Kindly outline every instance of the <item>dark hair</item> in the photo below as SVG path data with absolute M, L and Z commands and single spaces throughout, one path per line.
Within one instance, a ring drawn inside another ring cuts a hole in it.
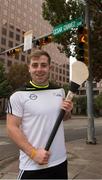
M 31 57 L 37 57 L 38 58 L 43 55 L 47 57 L 48 58 L 48 62 L 50 65 L 51 61 L 51 57 L 50 56 L 46 51 L 42 50 L 37 50 L 33 52 L 29 55 L 28 60 L 28 64 L 29 64 L 31 59 L 33 58 Z

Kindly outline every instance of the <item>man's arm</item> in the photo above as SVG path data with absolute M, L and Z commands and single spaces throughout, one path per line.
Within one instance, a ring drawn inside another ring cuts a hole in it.
M 10 114 L 8 114 L 7 117 L 7 132 L 10 138 L 16 143 L 19 148 L 23 151 L 31 158 L 39 164 L 47 164 L 48 162 L 49 156 L 49 152 L 44 150 L 45 149 L 35 149 L 35 147 L 34 147 L 28 142 L 27 138 L 24 134 L 20 128 L 21 122 L 21 118 L 18 117 Z M 33 153 L 32 155 L 33 149 L 36 153 L 35 154 Z M 34 157 L 32 156 L 33 154 L 34 156 Z
M 7 132 L 10 138 L 17 144 L 19 148 L 25 152 L 29 157 L 31 152 L 31 151 L 33 147 L 32 146 L 28 141 L 26 137 L 23 133 L 20 128 L 21 122 L 21 118 L 18 117 L 10 114 L 8 114 L 7 117 Z

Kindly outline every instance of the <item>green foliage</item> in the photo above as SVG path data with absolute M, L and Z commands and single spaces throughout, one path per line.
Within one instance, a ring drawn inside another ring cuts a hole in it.
M 86 96 L 82 96 L 84 97 L 74 97 L 73 101 L 74 103 L 75 108 L 74 106 L 75 109 L 76 107 L 76 114 L 82 114 L 86 115 L 87 113 L 87 100 Z
M 0 63 L 0 98 L 4 98 L 9 97 L 10 94 L 12 90 L 11 85 L 10 87 L 8 80 L 7 82 L 6 76 L 5 69 L 2 63 Z
M 97 1 L 96 3 L 94 0 L 95 5 L 92 4 L 91 7 L 91 17 L 92 21 L 91 36 L 92 36 L 91 39 L 91 49 L 92 63 L 92 67 L 93 77 L 97 82 L 101 80 L 99 79 L 102 79 L 102 19 L 101 21 L 102 17 L 102 1 L 98 0 Z
M 87 113 L 87 100 L 86 96 L 82 96 L 84 97 L 74 97 L 73 99 L 74 105 L 74 109 L 77 109 L 75 110 L 76 114 L 82 114 L 86 115 Z M 94 114 L 95 116 L 99 116 L 102 109 L 102 91 L 98 96 L 94 98 Z
M 102 19 L 102 0 L 93 0 L 91 1 L 87 1 L 90 3 L 90 7 L 91 27 L 91 50 L 92 68 L 92 72 L 93 80 L 94 78 L 97 82 L 101 80 L 99 79 L 102 79 L 102 49 Z M 44 0 L 44 2 L 42 6 L 43 11 L 42 12 L 44 19 L 48 21 L 52 26 L 53 27 L 61 23 L 64 23 L 69 20 L 80 17 L 80 16 L 84 17 L 85 15 L 85 5 L 81 3 L 85 2 L 84 1 L 78 0 L 67 0 L 69 1 L 63 0 Z M 61 52 L 66 54 L 68 58 L 71 54 L 70 47 L 70 45 L 74 45 L 76 51 L 77 40 L 77 33 L 76 28 L 75 30 L 66 32 L 54 38 L 54 41 L 58 43 L 58 48 L 60 51 Z M 72 55 L 75 56 L 76 56 L 76 52 L 75 50 Z
M 0 85 L 0 98 L 5 98 L 9 97 L 12 91 L 12 88 L 9 84 L 7 80 L 5 80 L 1 82 Z
M 12 65 L 7 76 L 7 78 L 9 82 L 9 83 L 12 87 L 14 91 L 15 90 L 20 87 L 25 83 L 28 81 L 29 81 L 30 77 L 28 70 L 28 68 L 26 64 L 20 64 L 14 63 L 16 64 Z
M 69 85 L 68 84 L 64 84 L 63 87 L 65 91 L 65 95 L 67 95 L 69 89 Z
M 5 71 L 4 67 L 2 63 L 0 63 L 0 84 L 4 79 L 5 81 Z
M 102 109 L 102 91 L 95 99 L 95 105 L 97 109 Z
M 45 0 L 42 6 L 43 12 L 43 16 L 45 20 L 49 21 L 49 22 L 53 27 L 61 23 L 65 23 L 67 21 L 72 19 L 77 18 L 83 15 L 83 13 L 82 6 L 79 6 L 78 0 L 75 1 L 69 0 L 67 3 L 66 0 L 58 0 L 60 1 L 54 0 Z M 55 42 L 57 42 L 59 44 L 58 49 L 61 51 L 59 52 L 63 52 L 69 57 L 71 55 L 70 46 L 71 44 L 75 44 L 76 38 L 76 30 L 72 31 L 69 31 L 57 36 L 57 37 L 54 38 Z M 74 42 L 73 40 L 74 38 Z

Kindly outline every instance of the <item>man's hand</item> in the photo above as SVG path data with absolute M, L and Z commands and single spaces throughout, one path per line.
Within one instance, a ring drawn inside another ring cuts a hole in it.
M 65 110 L 66 112 L 63 119 L 65 121 L 71 118 L 71 111 L 73 108 L 73 102 L 69 100 L 63 100 L 61 108 Z
M 48 164 L 48 161 L 50 156 L 50 152 L 43 149 L 37 149 L 36 152 L 36 154 L 34 158 L 32 159 L 40 165 Z
M 65 100 L 67 99 L 63 100 L 61 108 L 62 109 L 66 110 L 64 111 L 70 112 L 73 108 L 73 102 L 69 100 Z

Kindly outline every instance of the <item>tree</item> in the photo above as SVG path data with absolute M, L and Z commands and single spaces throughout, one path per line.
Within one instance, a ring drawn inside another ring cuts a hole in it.
M 64 84 L 63 87 L 65 91 L 66 96 L 69 90 L 69 85 L 68 84 Z
M 102 116 L 102 113 L 99 112 L 102 112 L 102 92 L 96 97 L 95 98 L 94 103 L 95 101 L 94 107 L 95 105 L 95 111 L 101 114 Z
M 28 70 L 28 68 L 26 64 L 18 64 L 16 63 L 12 65 L 7 76 L 7 78 L 9 82 L 13 89 L 14 90 L 15 90 L 23 85 L 28 81 L 29 81 L 30 77 Z
M 85 17 L 84 16 L 85 12 L 85 8 L 82 0 L 67 0 L 69 1 L 63 0 L 58 0 L 60 1 L 54 0 L 45 0 L 43 4 L 42 5 L 42 10 L 43 8 L 42 14 L 45 20 L 49 21 L 49 22 L 53 27 L 61 23 L 63 23 L 71 19 L 77 18 L 81 16 Z M 101 49 L 102 45 L 102 20 L 101 22 L 102 16 L 102 0 L 91 0 L 90 3 L 91 23 L 91 45 L 92 63 L 92 68 L 93 78 L 97 81 L 99 81 L 102 77 L 102 60 L 101 62 L 102 57 L 102 53 Z M 77 31 L 75 28 L 73 31 L 69 31 L 58 36 L 54 38 L 54 41 L 58 43 L 58 50 L 59 48 L 60 52 L 64 52 L 69 58 L 70 54 L 71 56 L 70 45 L 74 45 L 76 48 L 77 42 Z M 75 50 L 73 55 L 75 56 L 76 53 Z
M 93 77 L 97 82 L 101 80 L 99 79 L 102 79 L 102 51 L 102 23 L 101 18 L 102 20 L 102 0 L 96 0 L 98 1 L 93 0 L 91 3 L 91 25 L 92 23 L 91 28 L 91 43 L 92 59 L 92 67 Z
M 0 113 L 4 114 L 5 112 L 5 99 L 9 97 L 12 91 L 11 85 L 10 87 L 8 80 L 7 82 L 7 80 L 6 76 L 5 69 L 2 63 L 0 63 L 0 99 L 2 99 L 2 105 L 0 111 Z
M 66 23 L 64 22 L 73 19 L 82 15 L 83 13 L 80 14 L 81 11 L 82 13 L 82 6 L 78 6 L 78 0 L 75 1 L 69 0 L 67 4 L 66 0 L 58 0 L 60 1 L 54 0 L 45 0 L 43 4 L 42 3 L 43 15 L 44 19 L 49 21 L 49 22 L 53 27 L 61 23 Z M 54 41 L 58 43 L 58 49 L 61 51 L 59 52 L 63 52 L 69 57 L 71 55 L 70 46 L 71 44 L 75 45 L 76 39 L 76 30 L 72 31 L 66 32 L 54 38 Z M 76 13 L 77 11 L 77 15 L 76 17 Z M 72 9 L 73 7 L 73 11 Z M 74 38 L 74 42 L 73 40 Z
M 85 96 L 79 97 L 81 96 L 77 97 L 74 97 L 73 99 L 74 105 L 74 109 L 76 109 L 76 114 L 81 114 L 86 115 L 87 113 L 87 97 Z
M 0 98 L 5 98 L 9 97 L 10 93 L 11 93 L 12 89 L 8 81 L 7 80 L 6 76 L 5 69 L 2 63 L 0 63 Z

